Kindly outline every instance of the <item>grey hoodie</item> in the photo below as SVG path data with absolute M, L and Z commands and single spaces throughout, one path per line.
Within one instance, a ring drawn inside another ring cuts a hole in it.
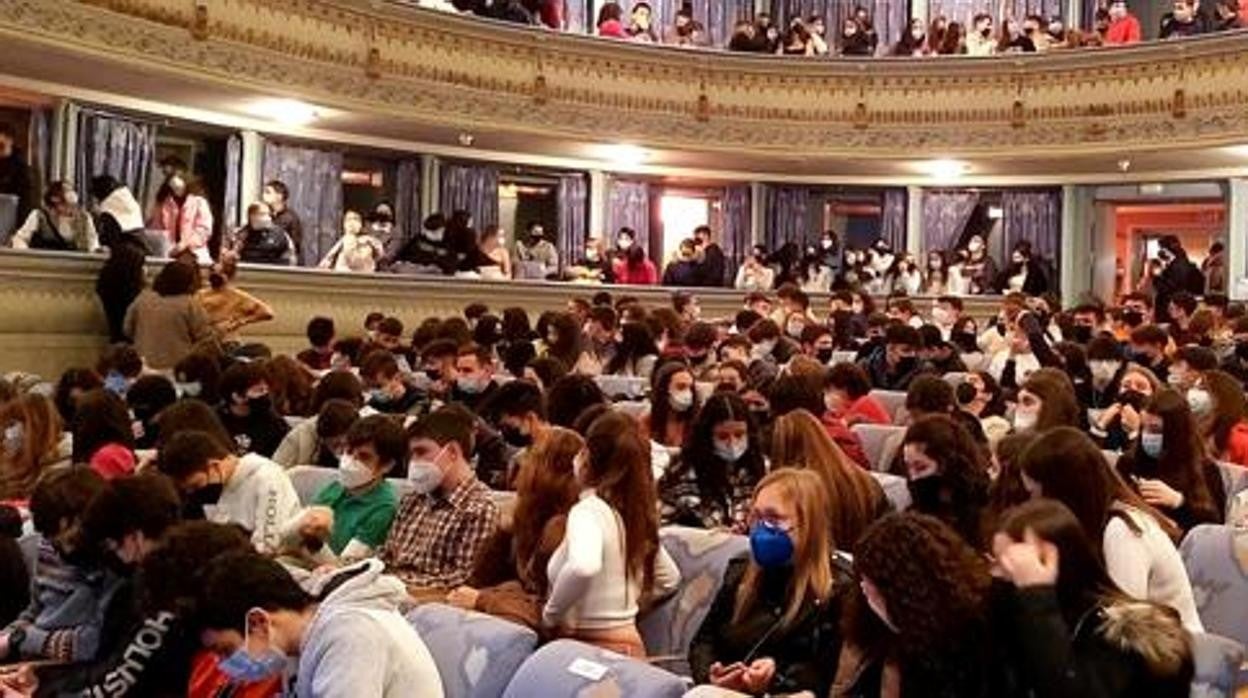
M 402 698 L 442 698 L 444 693 L 436 665 L 425 644 L 399 612 L 399 604 L 407 599 L 405 586 L 393 576 L 383 574 L 384 565 L 377 559 L 369 559 L 343 569 L 328 581 L 325 588 L 331 589 L 320 605 L 304 633 L 297 674 L 296 695 L 302 698 L 354 698 L 364 696 Z

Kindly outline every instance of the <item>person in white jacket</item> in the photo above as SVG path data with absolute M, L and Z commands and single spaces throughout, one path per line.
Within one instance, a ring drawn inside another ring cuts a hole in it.
M 372 558 L 337 571 L 325 579 L 314 596 L 305 591 L 278 562 L 252 553 L 233 553 L 216 558 L 205 573 L 202 644 L 225 657 L 219 665 L 220 670 L 238 681 L 254 681 L 294 672 L 294 695 L 315 698 L 443 698 L 444 690 L 436 664 L 422 640 L 398 610 L 407 600 L 405 586 L 396 578 L 383 574 L 384 564 Z
M 219 523 L 235 523 L 248 530 L 257 549 L 262 552 L 276 552 L 280 546 L 283 526 L 301 512 L 297 493 L 283 468 L 272 461 L 256 454 L 235 455 L 228 445 L 207 432 L 191 430 L 175 434 L 161 449 L 159 455 L 159 470 L 173 479 L 188 500 L 202 507 L 206 519 Z

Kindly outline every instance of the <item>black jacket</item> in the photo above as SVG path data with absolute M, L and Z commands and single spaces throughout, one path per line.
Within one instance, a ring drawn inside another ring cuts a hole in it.
M 835 676 L 841 645 L 839 624 L 850 580 L 838 574 L 833 596 L 823 604 L 807 603 L 789 628 L 780 627 L 779 621 L 787 606 L 787 590 L 792 568 L 766 572 L 754 607 L 738 622 L 733 622 L 737 589 L 750 563 L 744 559 L 731 561 L 725 573 L 723 584 L 707 616 L 691 644 L 689 658 L 694 679 L 699 683 L 707 682 L 710 665 L 716 661 L 725 665 L 738 661 L 748 662 L 761 658 L 772 658 L 776 663 L 776 674 L 768 693 L 792 693 L 807 690 L 818 696 L 827 695 Z
M 303 229 L 302 222 L 296 212 L 288 207 L 273 216 L 273 224 L 284 231 L 288 235 L 293 246 L 296 264 L 302 264 L 301 256 Z
M 224 405 L 218 409 L 218 415 L 229 433 L 235 440 L 239 454 L 248 453 L 255 453 L 270 459 L 290 428 L 287 422 L 279 415 L 274 412 L 267 414 L 253 414 L 246 417 L 240 417 L 233 414 L 228 407 Z
M 117 231 L 110 239 L 110 253 L 108 259 L 104 261 L 97 276 L 96 291 L 105 313 L 112 342 L 127 341 L 123 329 L 125 315 L 129 307 L 145 286 L 145 273 L 144 264 L 148 251 L 146 244 L 137 234 Z M 105 215 L 102 220 L 109 221 L 115 230 L 116 223 L 112 216 Z
M 240 261 L 249 263 L 288 266 L 294 261 L 294 247 L 286 231 L 279 226 L 272 225 L 258 230 L 246 226 L 238 231 L 237 250 Z
M 1185 495 L 1184 502 L 1176 509 L 1158 508 L 1179 526 L 1184 533 L 1198 525 L 1205 524 L 1221 525 L 1224 521 L 1226 508 L 1226 493 L 1219 469 L 1212 460 L 1204 459 L 1199 467 L 1212 500 L 1209 506 L 1195 507 Z M 1116 468 L 1126 482 L 1134 489 L 1139 489 L 1133 478 L 1159 479 L 1166 480 L 1160 476 L 1158 461 L 1138 452 L 1138 444 L 1123 454 L 1116 462 Z M 1177 489 L 1177 483 L 1166 483 Z
M 1157 322 L 1161 323 L 1169 321 L 1168 306 L 1171 297 L 1177 293 L 1185 291 L 1195 296 L 1203 295 L 1205 284 L 1205 277 L 1198 267 L 1188 259 L 1185 253 L 1180 252 L 1153 281 L 1155 296 L 1154 308 Z
M 19 225 L 27 216 L 31 209 L 34 198 L 34 191 L 29 166 L 20 150 L 14 148 L 9 157 L 0 159 L 0 193 L 15 195 L 18 199 L 18 203 L 16 221 Z
M 723 287 L 725 283 L 725 271 L 726 263 L 724 253 L 719 245 L 712 243 L 705 248 L 703 259 L 696 267 L 696 285 L 704 287 Z

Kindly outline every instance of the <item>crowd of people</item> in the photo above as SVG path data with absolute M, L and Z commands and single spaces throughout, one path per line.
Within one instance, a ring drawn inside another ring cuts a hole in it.
M 125 313 L 119 339 L 94 366 L 73 368 L 54 378 L 12 373 L 0 382 L 0 581 L 0 695 L 272 696 L 443 696 L 442 681 L 425 641 L 401 614 L 419 604 L 445 603 L 640 659 L 650 655 L 637 621 L 687 583 L 658 535 L 664 525 L 732 532 L 748 538 L 749 555 L 731 563 L 687 656 L 693 680 L 754 695 L 1187 696 L 1194 671 L 1192 637 L 1205 627 L 1175 543 L 1200 524 L 1248 525 L 1248 494 L 1225 490 L 1219 471 L 1248 464 L 1248 312 L 1221 296 L 1130 294 L 1110 306 L 1092 299 L 1064 309 L 1054 297 L 1011 290 L 993 318 L 969 317 L 958 296 L 943 295 L 926 308 L 897 293 L 877 309 L 870 293 L 838 291 L 822 309 L 795 283 L 750 292 L 733 318 L 702 318 L 697 296 L 682 290 L 661 308 L 603 290 L 533 318 L 523 307 L 467 306 L 459 316 L 426 318 L 415 328 L 376 312 L 351 329 L 319 316 L 307 322 L 307 348 L 291 356 L 245 340 L 247 322 L 270 311 L 257 299 L 208 306 L 202 294 L 231 288 L 230 271 L 186 253 L 167 264 Z M 880 452 L 868 455 L 857 426 L 899 425 Z M 325 485 L 300 497 L 294 475 L 323 471 Z M 904 408 L 888 410 L 879 391 L 904 392 Z
M 987 56 L 1002 53 L 1039 52 L 1080 47 L 1131 44 L 1142 40 L 1141 25 L 1124 0 L 1109 0 L 1097 4 L 1092 27 L 1070 28 L 1061 15 L 1046 17 L 1034 14 L 1016 17 L 1000 17 L 1000 29 L 994 29 L 994 16 L 983 12 L 964 17 L 934 16 L 929 24 L 919 17 L 911 20 L 893 44 L 887 36 L 882 42 L 867 8 L 858 5 L 831 37 L 824 16 L 791 17 L 786 25 L 766 13 L 736 23 L 726 45 L 714 47 L 730 51 L 791 56 L 906 56 L 953 55 Z M 620 2 L 600 3 L 594 31 L 598 36 L 628 41 L 694 48 L 712 48 L 712 41 L 702 23 L 696 19 L 691 3 L 682 3 L 668 26 L 655 27 L 655 9 L 646 1 L 631 2 L 627 14 Z M 1248 27 L 1248 14 L 1238 0 L 1216 0 L 1202 7 L 1198 0 L 1175 0 L 1172 10 L 1161 20 L 1158 37 L 1168 39 Z M 564 0 L 418 0 L 417 5 L 453 12 L 466 13 L 511 22 L 561 29 L 564 25 Z

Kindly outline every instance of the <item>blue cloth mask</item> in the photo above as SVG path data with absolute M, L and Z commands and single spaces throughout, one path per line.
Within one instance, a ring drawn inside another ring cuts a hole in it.
M 1151 458 L 1158 458 L 1161 454 L 1164 443 L 1163 434 L 1145 432 L 1140 435 L 1140 446 L 1145 455 Z

